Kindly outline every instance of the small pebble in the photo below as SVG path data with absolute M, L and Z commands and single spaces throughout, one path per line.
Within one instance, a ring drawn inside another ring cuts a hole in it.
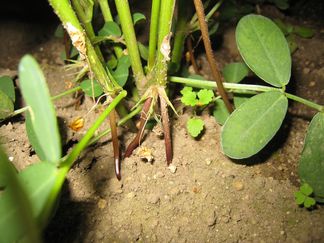
M 235 190 L 240 191 L 244 189 L 244 184 L 240 181 L 234 181 L 232 185 L 233 186 Z
M 103 209 L 106 208 L 107 204 L 107 201 L 104 199 L 99 199 L 98 203 L 97 204 L 97 205 L 99 209 Z
M 215 211 L 214 211 L 208 216 L 207 217 L 207 225 L 210 227 L 214 226 L 216 223 L 217 219 Z
M 127 198 L 130 198 L 131 199 L 136 197 L 136 193 L 135 192 L 131 192 L 127 194 Z
M 211 165 L 212 161 L 212 160 L 208 158 L 208 159 L 205 160 L 206 164 L 207 165 Z
M 13 158 L 15 157 L 11 156 L 7 158 L 9 159 L 9 161 L 11 162 L 15 159 Z
M 160 200 L 160 196 L 157 194 L 150 194 L 149 196 L 148 194 L 147 201 L 148 203 L 153 204 L 157 204 Z
M 176 173 L 177 167 L 176 166 L 171 164 L 172 165 L 168 165 L 170 166 L 168 167 L 171 172 L 172 173 Z

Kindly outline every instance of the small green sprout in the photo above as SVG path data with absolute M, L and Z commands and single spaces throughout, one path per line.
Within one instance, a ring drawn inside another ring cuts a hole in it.
M 305 183 L 300 187 L 299 191 L 295 192 L 295 200 L 298 205 L 303 206 L 308 209 L 313 207 L 316 203 L 315 199 L 312 197 L 311 196 L 313 193 L 313 189 L 309 184 Z
M 187 129 L 189 133 L 192 137 L 196 137 L 203 131 L 204 127 L 204 123 L 202 119 L 198 118 L 192 118 L 187 121 Z
M 212 90 L 204 89 L 199 90 L 197 93 L 195 90 L 194 92 L 192 87 L 187 87 L 186 85 L 180 92 L 182 95 L 181 101 L 184 105 L 189 106 L 203 106 L 207 105 L 213 100 L 214 96 L 214 94 Z

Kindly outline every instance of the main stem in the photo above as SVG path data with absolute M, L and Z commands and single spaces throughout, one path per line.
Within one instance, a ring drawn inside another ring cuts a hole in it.
M 136 86 L 140 93 L 143 93 L 146 83 L 146 79 L 144 73 L 142 64 L 137 43 L 136 37 L 129 5 L 127 0 L 115 0 L 115 2 L 119 18 L 120 18 L 121 25 L 124 37 L 126 43 L 129 56 L 130 56 L 131 66 L 134 74 Z
M 203 40 L 206 52 L 207 59 L 209 63 L 212 73 L 212 75 L 215 80 L 217 84 L 219 93 L 223 100 L 226 106 L 227 110 L 231 113 L 233 110 L 233 108 L 229 100 L 224 88 L 222 84 L 222 78 L 220 72 L 217 67 L 216 61 L 211 46 L 209 35 L 207 21 L 206 23 L 204 9 L 201 0 L 194 0 L 194 4 L 196 9 L 197 14 L 202 35 Z
M 157 45 L 158 31 L 159 17 L 161 0 L 153 0 L 152 2 L 151 19 L 150 24 L 149 43 L 148 65 L 148 69 L 151 70 L 153 68 L 156 56 L 156 49 Z

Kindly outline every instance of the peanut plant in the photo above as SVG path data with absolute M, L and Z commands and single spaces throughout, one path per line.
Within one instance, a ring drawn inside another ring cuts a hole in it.
M 318 111 L 310 123 L 300 161 L 299 174 L 303 183 L 307 183 L 312 189 L 297 194 L 296 199 L 299 204 L 310 205 L 307 197 L 311 195 L 318 202 L 324 202 L 323 160 L 324 126 L 324 110 L 323 106 L 286 92 L 285 88 L 289 82 L 291 74 L 291 59 L 289 47 L 281 30 L 268 18 L 253 14 L 245 16 L 239 21 L 236 31 L 236 41 L 244 63 L 235 63 L 227 65 L 221 72 L 217 69 L 208 34 L 210 27 L 206 22 L 221 5 L 222 0 L 213 5 L 207 0 L 204 7 L 201 1 L 194 0 L 195 12 L 189 17 L 181 11 L 186 1 L 178 1 L 178 19 L 174 18 L 176 0 L 152 0 L 152 7 L 148 47 L 137 41 L 134 25 L 146 17 L 140 14 L 131 14 L 128 0 L 114 0 L 119 21 L 112 17 L 110 2 L 103 0 L 97 0 L 105 22 L 103 26 L 97 34 L 92 24 L 94 1 L 90 0 L 48 0 L 60 19 L 65 30 L 70 37 L 72 44 L 79 54 L 70 66 L 80 68 L 75 81 L 82 81 L 77 86 L 55 97 L 50 97 L 44 76 L 36 61 L 29 55 L 24 56 L 19 65 L 20 88 L 27 106 L 15 111 L 14 106 L 15 99 L 12 81 L 6 77 L 0 79 L 0 118 L 4 119 L 25 112 L 26 128 L 29 140 L 40 161 L 19 172 L 16 171 L 4 152 L 0 150 L 0 216 L 0 242 L 14 242 L 22 240 L 29 242 L 41 242 L 41 232 L 47 225 L 52 215 L 67 174 L 74 162 L 85 148 L 111 132 L 114 155 L 116 177 L 121 180 L 121 155 L 117 132 L 118 126 L 129 122 L 129 127 L 133 126 L 132 119 L 138 113 L 140 121 L 137 133 L 126 149 L 124 156 L 128 157 L 141 142 L 145 126 L 149 119 L 154 118 L 161 122 L 163 128 L 167 165 L 172 162 L 172 145 L 170 127 L 169 106 L 175 111 L 170 98 L 171 83 L 185 85 L 181 91 L 183 105 L 195 107 L 193 117 L 188 122 L 188 128 L 191 135 L 196 138 L 203 129 L 203 120 L 199 119 L 199 113 L 207 107 L 214 106 L 214 115 L 219 123 L 223 125 L 220 139 L 223 152 L 229 157 L 235 159 L 248 158 L 256 154 L 266 146 L 278 131 L 287 113 L 288 99 L 300 102 Z M 69 154 L 63 155 L 54 107 L 51 101 L 80 90 L 94 98 L 105 95 L 105 109 Z M 187 77 L 171 76 L 179 73 L 184 44 L 187 38 L 189 50 L 191 34 L 201 29 L 204 45 L 213 76 L 214 81 L 203 80 L 195 76 Z M 240 84 L 248 72 L 252 72 L 268 84 L 264 85 Z M 94 136 L 97 129 L 109 117 L 110 128 L 98 135 Z M 130 111 L 123 101 L 129 93 L 128 98 L 136 101 L 136 105 Z M 110 47 L 109 58 L 104 55 L 101 48 Z M 72 50 L 66 46 L 66 58 Z M 234 105 L 228 97 L 233 97 Z M 117 122 L 117 112 L 121 119 Z M 206 8 L 210 11 L 205 15 Z M 226 82 L 222 83 L 223 75 Z

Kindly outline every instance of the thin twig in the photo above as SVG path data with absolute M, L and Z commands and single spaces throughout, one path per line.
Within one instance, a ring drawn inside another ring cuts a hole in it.
M 227 110 L 231 113 L 233 110 L 233 108 L 229 100 L 222 83 L 222 78 L 220 73 L 217 67 L 216 61 L 211 46 L 210 38 L 209 37 L 208 26 L 205 19 L 205 15 L 203 5 L 201 1 L 202 0 L 193 0 L 196 10 L 202 35 L 206 53 L 207 59 L 209 63 L 212 73 L 213 77 L 216 81 L 219 93 L 223 100 L 226 106 Z
M 200 74 L 199 69 L 194 56 L 194 50 L 193 48 L 191 36 L 188 36 L 186 41 L 189 54 L 190 58 L 190 61 L 196 74 Z

